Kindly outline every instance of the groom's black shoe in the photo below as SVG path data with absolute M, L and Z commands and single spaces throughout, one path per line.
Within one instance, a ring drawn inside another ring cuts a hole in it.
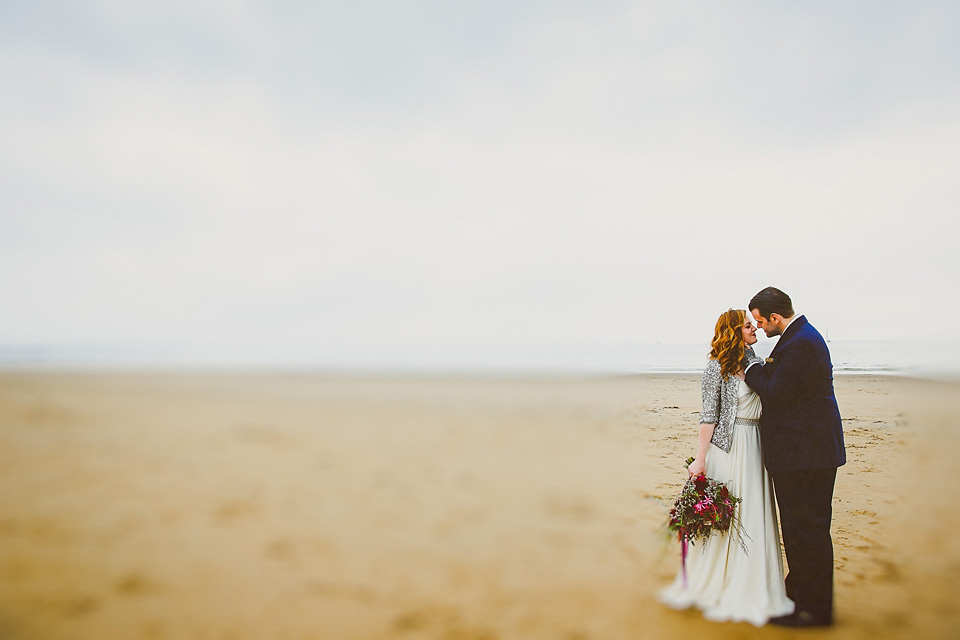
M 770 619 L 769 622 L 774 625 L 790 627 L 823 627 L 832 625 L 832 620 L 828 617 L 816 617 L 810 611 L 798 610 L 795 613 Z

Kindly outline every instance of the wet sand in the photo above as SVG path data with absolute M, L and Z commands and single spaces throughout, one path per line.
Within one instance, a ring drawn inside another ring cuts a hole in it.
M 672 579 L 680 552 L 661 530 L 670 502 L 684 479 L 682 460 L 694 452 L 700 397 L 697 375 L 655 375 L 597 379 L 372 378 L 296 375 L 22 374 L 0 374 L 0 639 L 205 638 L 444 639 L 793 638 L 960 638 L 957 586 L 960 575 L 960 499 L 951 474 L 960 449 L 960 385 L 890 377 L 840 376 L 836 379 L 850 462 L 839 471 L 835 500 L 837 626 L 806 632 L 707 622 L 695 611 L 675 612 L 655 603 L 654 591 Z

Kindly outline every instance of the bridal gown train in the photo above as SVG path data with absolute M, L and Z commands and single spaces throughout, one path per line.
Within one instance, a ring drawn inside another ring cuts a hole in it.
M 672 584 L 659 592 L 659 601 L 673 608 L 684 609 L 693 606 L 699 608 L 707 619 L 718 621 L 745 621 L 761 627 L 770 618 L 794 613 L 794 602 L 787 597 L 784 584 L 784 571 L 773 484 L 763 465 L 759 429 L 760 399 L 742 380 L 739 384 L 737 416 L 730 451 L 726 452 L 711 444 L 705 458 L 706 476 L 726 484 L 732 493 L 742 498 L 736 509 L 742 526 L 743 540 L 749 553 L 742 549 L 733 530 L 723 533 L 713 533 L 705 540 L 689 547 L 687 559 L 687 587 L 680 569 Z

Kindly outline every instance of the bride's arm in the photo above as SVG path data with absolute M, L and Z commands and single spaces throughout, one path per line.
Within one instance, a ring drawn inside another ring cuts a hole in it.
M 691 476 L 699 475 L 705 471 L 705 456 L 711 441 L 715 426 L 719 419 L 722 380 L 719 362 L 715 360 L 710 360 L 707 365 L 701 378 L 702 406 L 697 452 L 694 462 L 689 465 L 688 470 Z
M 713 423 L 702 423 L 700 426 L 697 451 L 694 462 L 689 465 L 688 469 L 690 476 L 696 476 L 705 472 L 705 458 L 708 447 L 709 447 L 715 426 Z

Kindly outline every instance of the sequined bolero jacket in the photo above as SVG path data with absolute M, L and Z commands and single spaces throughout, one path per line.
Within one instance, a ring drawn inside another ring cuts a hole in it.
M 732 444 L 733 429 L 738 407 L 738 395 L 740 380 L 734 376 L 724 378 L 721 374 L 721 368 L 718 360 L 710 359 L 702 375 L 702 407 L 700 423 L 712 423 L 716 425 L 710 442 L 726 452 L 729 452 Z M 762 362 L 760 358 L 756 356 L 752 348 L 747 347 L 746 354 L 748 365 L 751 361 Z

